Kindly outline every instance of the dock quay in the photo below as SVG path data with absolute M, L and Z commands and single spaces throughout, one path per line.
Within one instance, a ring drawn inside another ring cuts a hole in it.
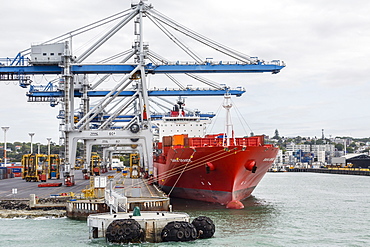
M 291 169 L 289 168 L 285 170 L 288 172 L 307 172 L 320 173 L 335 174 L 354 175 L 366 176 L 370 176 L 370 169 L 354 168 L 295 168 Z
M 89 180 L 85 180 L 82 176 L 75 178 L 76 185 L 69 187 L 64 186 L 58 187 L 39 187 L 37 182 L 27 182 L 18 177 L 4 180 L 0 180 L 0 209 L 7 210 L 13 210 L 12 216 L 18 210 L 42 210 L 44 211 L 57 209 L 65 211 L 65 215 L 71 218 L 78 219 L 86 219 L 88 215 L 92 214 L 110 212 L 109 204 L 118 203 L 117 198 L 121 198 L 125 201 L 119 201 L 121 209 L 116 208 L 116 211 L 132 211 L 136 207 L 144 211 L 167 211 L 171 208 L 169 198 L 162 191 L 153 185 L 148 183 L 148 179 L 126 177 L 121 173 L 111 171 L 102 176 L 94 176 Z M 102 183 L 98 186 L 93 186 L 96 181 Z M 110 185 L 112 189 L 112 193 L 110 193 Z M 62 180 L 54 180 L 58 182 Z M 5 213 L 0 215 L 6 215 Z
M 110 212 L 113 208 L 115 212 L 126 212 L 133 211 L 135 207 L 136 207 L 144 211 L 166 211 L 170 210 L 170 199 L 159 189 L 153 185 L 149 185 L 147 179 L 135 178 L 127 178 L 120 173 L 116 173 L 115 175 L 108 176 L 109 181 L 98 181 L 99 179 L 95 177 L 94 182 L 103 184 L 102 189 L 104 192 L 99 191 L 99 185 L 95 185 L 94 191 L 90 190 L 84 190 L 83 193 L 85 193 L 84 199 L 76 200 L 73 199 L 68 201 L 66 209 L 68 217 L 76 219 L 86 219 L 91 214 Z M 106 178 L 104 175 L 99 178 Z

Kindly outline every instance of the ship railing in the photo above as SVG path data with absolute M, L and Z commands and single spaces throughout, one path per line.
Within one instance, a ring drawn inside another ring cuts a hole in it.
M 222 138 L 198 138 L 194 137 L 196 138 L 188 138 L 188 143 L 190 147 L 195 147 L 214 146 L 224 146 L 226 141 Z M 230 139 L 230 146 L 236 145 L 237 146 L 255 146 L 255 147 L 264 145 L 264 137 L 262 136 L 256 136 L 252 137 L 240 138 Z

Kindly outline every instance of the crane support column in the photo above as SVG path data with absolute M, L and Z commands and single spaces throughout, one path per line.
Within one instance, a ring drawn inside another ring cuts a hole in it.
M 64 138 L 65 152 L 64 167 L 64 171 L 65 185 L 69 186 L 74 185 L 74 174 L 71 162 L 75 162 L 69 159 L 70 155 L 69 155 L 72 151 L 69 144 L 70 140 L 70 133 L 73 129 L 73 125 L 74 99 L 74 91 L 73 76 L 71 72 L 71 66 L 72 56 L 68 41 L 65 41 L 64 56 L 63 70 L 64 92 Z

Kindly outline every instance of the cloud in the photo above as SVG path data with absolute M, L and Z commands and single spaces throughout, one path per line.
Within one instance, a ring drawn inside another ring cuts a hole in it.
M 279 129 L 282 135 L 320 135 L 322 128 L 333 135 L 344 135 L 369 136 L 370 114 L 367 114 L 369 83 L 368 75 L 369 67 L 367 52 L 370 41 L 369 14 L 370 2 L 363 0 L 345 1 L 347 0 L 307 1 L 280 0 L 245 1 L 239 0 L 229 2 L 218 0 L 190 1 L 176 1 L 152 0 L 152 5 L 159 11 L 167 16 L 201 34 L 241 52 L 267 60 L 280 59 L 288 64 L 278 75 L 264 74 L 219 74 L 206 76 L 215 81 L 233 86 L 244 86 L 248 91 L 240 98 L 235 99 L 244 117 L 248 119 L 248 123 L 255 132 L 273 135 L 275 129 Z M 0 21 L 7 25 L 1 25 L 0 30 L 4 38 L 0 39 L 0 57 L 11 57 L 16 55 L 18 51 L 29 48 L 31 44 L 44 41 L 129 8 L 131 1 L 74 1 L 68 0 L 58 4 L 52 2 L 36 0 L 32 1 L 21 0 L 16 2 L 3 1 Z M 29 104 L 25 96 L 26 90 L 12 84 L 8 85 L 0 81 L 0 113 L 2 117 L 0 121 L 1 126 L 7 125 L 12 126 L 8 133 L 9 140 L 28 140 L 27 131 L 36 131 L 35 140 L 46 143 L 46 137 L 52 136 L 55 141 L 58 137 L 58 121 L 55 117 L 59 109 L 50 107 L 46 104 Z M 172 60 L 184 60 L 189 58 L 146 20 L 144 26 L 148 29 L 144 37 L 154 51 Z M 92 62 L 130 48 L 134 39 L 133 34 L 133 27 L 130 23 L 126 28 L 88 60 Z M 187 99 L 188 105 L 207 111 L 217 111 L 218 99 L 212 97 L 205 99 Z M 178 36 L 204 58 L 227 59 L 210 49 L 199 46 L 193 41 L 180 35 Z M 104 27 L 95 32 L 73 38 L 75 48 L 87 48 L 99 34 L 103 34 L 108 29 Z M 168 82 L 154 75 L 150 85 L 163 85 Z M 194 83 L 186 78 L 185 85 Z

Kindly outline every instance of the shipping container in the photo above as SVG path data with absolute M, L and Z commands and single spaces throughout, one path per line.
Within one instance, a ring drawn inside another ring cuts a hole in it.
M 22 171 L 22 167 L 9 167 L 11 168 L 13 173 L 21 173 Z
M 164 147 L 168 147 L 172 145 L 172 136 L 164 136 L 163 139 L 163 145 Z
M 186 134 L 182 135 L 174 135 L 172 139 L 172 145 L 174 146 L 179 145 L 184 146 L 184 138 L 186 138 L 189 136 Z
M 7 169 L 6 167 L 0 167 L 0 173 L 1 179 L 7 179 L 8 178 Z
M 8 167 L 7 168 L 7 174 L 12 174 L 12 169 Z

